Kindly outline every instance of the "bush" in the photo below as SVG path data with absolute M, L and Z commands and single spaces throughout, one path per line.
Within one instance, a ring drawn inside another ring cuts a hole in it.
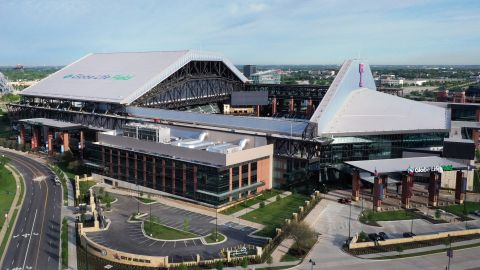
M 436 209 L 435 213 L 435 217 L 436 219 L 440 219 L 441 217 L 441 213 L 440 209 Z
M 261 202 L 260 202 L 259 206 L 260 208 L 264 208 L 265 206 L 265 202 L 263 201 Z
M 281 196 L 279 195 L 276 196 L 276 201 L 280 201 L 281 200 Z
M 307 223 L 303 222 L 293 222 L 286 226 L 285 230 L 287 235 L 295 241 L 291 248 L 290 247 L 291 252 L 289 251 L 291 254 L 303 256 L 310 250 L 317 240 L 317 234 Z
M 358 242 L 367 242 L 369 238 L 368 237 L 367 233 L 366 233 L 363 231 L 361 231 L 358 238 Z
M 221 261 L 217 263 L 215 267 L 216 269 L 217 270 L 223 270 L 224 266 L 223 261 L 222 263 Z
M 178 269 L 181 270 L 187 270 L 188 269 L 186 265 L 182 263 L 181 263 Z
M 241 267 L 243 268 L 247 268 L 249 264 L 248 258 L 244 257 L 241 262 Z
M 267 258 L 267 262 L 266 260 L 267 264 L 271 264 L 273 261 L 273 259 L 271 255 Z

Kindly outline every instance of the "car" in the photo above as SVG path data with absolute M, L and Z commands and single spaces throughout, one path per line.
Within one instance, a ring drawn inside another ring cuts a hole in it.
M 480 210 L 477 210 L 475 211 L 474 212 L 475 215 L 480 217 Z
M 412 237 L 416 235 L 415 234 L 411 232 L 404 232 L 403 235 L 404 238 Z
M 345 204 L 343 203 L 345 203 L 344 198 L 340 198 L 336 201 L 339 203 Z
M 337 201 L 342 204 L 350 204 L 351 202 L 352 201 L 348 198 L 339 198 Z
M 386 234 L 385 232 L 379 232 L 378 234 L 381 240 L 383 241 L 389 238 Z

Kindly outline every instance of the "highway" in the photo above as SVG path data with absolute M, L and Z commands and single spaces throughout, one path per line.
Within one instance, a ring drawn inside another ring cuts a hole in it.
M 11 159 L 10 165 L 14 166 L 24 177 L 26 186 L 24 203 L 21 209 L 9 244 L 3 262 L 0 269 L 12 270 L 35 269 L 42 270 L 59 269 L 59 259 L 60 237 L 62 194 L 61 186 L 56 186 L 50 178 L 52 173 L 46 166 L 25 156 L 6 151 L 0 150 L 0 155 L 2 154 Z

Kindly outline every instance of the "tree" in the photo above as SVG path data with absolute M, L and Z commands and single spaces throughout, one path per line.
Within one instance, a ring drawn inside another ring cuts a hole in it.
M 265 203 L 263 200 L 261 203 L 260 201 L 259 208 L 264 208 L 265 207 Z
M 217 263 L 215 267 L 216 269 L 217 270 L 223 270 L 224 266 L 223 261 L 222 263 L 221 261 Z
M 441 217 L 441 213 L 440 209 L 436 209 L 435 213 L 435 217 L 436 219 L 440 219 Z
M 286 234 L 294 240 L 294 244 L 292 246 L 292 250 L 299 255 L 303 255 L 307 253 L 317 240 L 317 234 L 309 225 L 302 221 L 303 222 L 291 222 L 286 228 Z
M 110 209 L 111 207 L 111 202 L 109 201 L 107 201 L 106 205 L 107 209 Z
M 183 263 L 181 263 L 179 267 L 179 270 L 187 270 L 188 269 L 186 265 Z
M 267 264 L 271 264 L 273 261 L 273 259 L 271 255 L 269 255 L 269 257 L 267 259 Z
M 395 250 L 399 253 L 399 257 L 400 255 L 404 250 L 403 246 L 400 245 L 395 248 Z

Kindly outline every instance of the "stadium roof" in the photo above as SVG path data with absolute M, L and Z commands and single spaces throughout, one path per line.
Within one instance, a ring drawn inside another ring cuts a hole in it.
M 191 112 L 169 110 L 137 107 L 130 106 L 126 108 L 127 113 L 133 116 L 141 118 L 157 119 L 172 122 L 178 122 L 199 125 L 227 128 L 233 130 L 244 130 L 262 132 L 268 134 L 280 134 L 301 137 L 309 123 L 308 121 L 281 119 L 234 116 L 215 114 L 206 114 Z
M 339 107 L 337 111 L 332 118 L 319 133 L 331 135 L 364 135 L 387 134 L 409 133 L 432 132 L 444 132 L 449 129 L 450 121 L 448 110 L 440 107 L 406 99 L 400 97 L 379 92 L 365 88 L 353 90 Z
M 243 83 L 247 80 L 241 72 L 229 61 L 220 54 L 188 50 L 178 51 L 136 52 L 108 53 L 100 53 L 90 54 L 80 59 L 21 92 L 22 95 L 88 101 L 124 104 L 130 104 L 167 78 L 182 67 L 191 61 L 222 61 Z

